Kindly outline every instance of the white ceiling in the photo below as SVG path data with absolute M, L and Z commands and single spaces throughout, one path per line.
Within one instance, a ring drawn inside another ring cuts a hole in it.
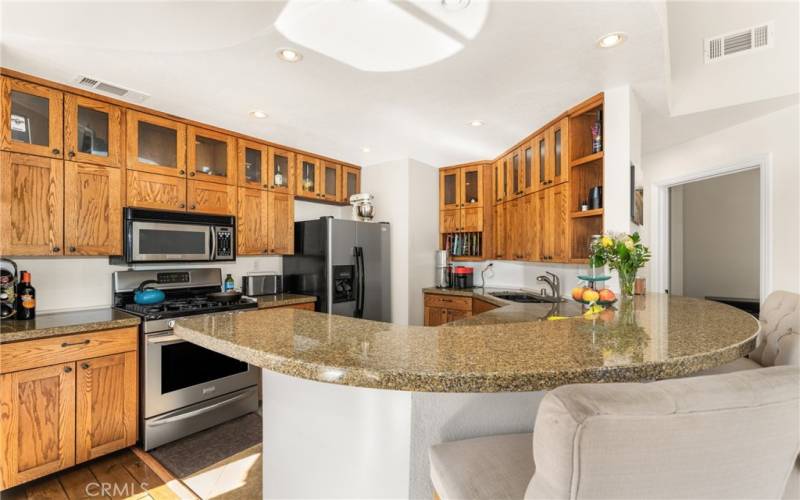
M 725 121 L 703 113 L 680 122 L 670 118 L 668 90 L 674 86 L 668 63 L 675 58 L 673 44 L 667 42 L 667 17 L 678 16 L 661 2 L 525 2 L 472 0 L 466 11 L 444 12 L 438 0 L 385 3 L 389 0 L 338 0 L 343 9 L 317 9 L 306 0 L 287 6 L 287 2 L 153 3 L 103 2 L 3 2 L 0 23 L 0 61 L 1 65 L 68 84 L 80 73 L 152 95 L 142 105 L 363 165 L 410 157 L 438 166 L 493 157 L 565 109 L 603 89 L 630 83 L 642 102 L 645 129 L 643 150 L 649 151 L 684 139 L 686 130 L 701 131 Z M 629 41 L 611 50 L 596 49 L 595 40 L 611 31 L 626 31 Z M 304 60 L 293 64 L 279 61 L 274 52 L 284 46 L 301 50 Z M 259 121 L 247 115 L 250 110 L 263 109 L 270 117 Z M 734 109 L 726 120 L 755 113 Z M 396 15 L 381 26 L 379 19 L 386 10 Z M 466 123 L 480 118 L 487 125 L 475 128 Z M 775 104 L 755 106 L 762 112 Z M 371 153 L 361 153 L 361 146 L 369 146 Z

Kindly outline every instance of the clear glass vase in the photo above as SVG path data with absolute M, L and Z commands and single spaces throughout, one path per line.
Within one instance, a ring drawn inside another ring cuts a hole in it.
M 636 278 L 637 271 L 636 269 L 628 270 L 621 269 L 617 269 L 619 277 L 620 290 L 622 297 L 627 298 L 633 297 L 634 293 L 634 286 Z

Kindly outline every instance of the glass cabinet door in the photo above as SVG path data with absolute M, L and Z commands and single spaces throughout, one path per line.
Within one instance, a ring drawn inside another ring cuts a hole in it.
M 267 171 L 268 157 L 268 146 L 256 142 L 238 139 L 238 163 L 239 167 L 238 178 L 238 186 L 263 189 L 268 189 Z
M 189 176 L 194 179 L 227 184 L 234 184 L 235 177 L 233 168 L 234 162 L 234 138 L 221 133 L 189 126 L 187 135 L 188 145 L 188 166 Z
M 268 177 L 269 189 L 276 192 L 292 193 L 293 179 L 292 173 L 294 169 L 295 154 L 292 152 L 272 147 L 270 147 Z
M 549 162 L 547 156 L 547 147 L 546 134 L 541 135 L 536 137 L 535 140 L 537 151 L 537 166 L 539 187 L 541 188 L 546 186 L 553 181 L 549 177 Z
M 319 160 L 312 157 L 302 155 L 298 155 L 297 176 L 296 191 L 297 195 L 307 197 L 318 197 L 317 175 Z
M 459 176 L 460 172 L 459 168 L 452 168 L 450 169 L 444 169 L 440 170 L 440 209 L 452 209 L 459 208 L 460 203 L 459 182 Z
M 67 158 L 71 160 L 117 167 L 121 166 L 121 130 L 122 110 L 117 106 L 71 94 L 66 94 L 64 111 L 65 121 L 65 142 Z
M 524 146 L 522 155 L 523 161 L 524 192 L 529 193 L 533 191 L 535 182 L 534 177 L 534 171 L 533 146 L 529 143 Z
M 479 207 L 483 206 L 483 165 L 464 167 L 461 168 L 461 182 L 460 191 L 462 196 L 461 207 Z
M 493 166 L 493 188 L 495 204 L 503 202 L 505 198 L 504 186 L 505 178 L 504 162 L 502 160 L 498 160 Z
M 10 78 L 2 78 L 3 123 L 2 128 L 2 149 L 16 152 L 63 159 L 62 140 L 63 127 L 62 120 L 63 97 L 62 92 Z
M 126 130 L 127 140 L 127 168 L 147 172 L 182 177 L 186 177 L 186 128 L 184 124 L 160 117 L 134 111 L 126 110 L 127 126 Z
M 328 200 L 338 201 L 339 197 L 340 177 L 340 165 L 331 162 L 325 161 L 322 167 L 322 180 L 321 189 L 322 187 L 321 197 Z
M 522 192 L 522 187 L 520 175 L 520 156 L 518 152 L 516 152 L 511 155 L 510 163 L 511 167 L 511 192 L 514 197 L 519 196 Z
M 360 169 L 343 165 L 342 170 L 342 196 L 341 201 L 345 203 L 349 203 L 349 200 L 352 195 L 360 193 Z
M 550 129 L 550 142 L 552 145 L 552 174 L 553 182 L 556 183 L 567 181 L 569 177 L 569 166 L 568 161 L 569 157 L 568 150 L 568 119 L 564 118 Z

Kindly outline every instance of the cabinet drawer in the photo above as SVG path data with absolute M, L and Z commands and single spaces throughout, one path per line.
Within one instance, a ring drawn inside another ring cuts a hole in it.
M 456 310 L 471 311 L 472 309 L 472 299 L 468 297 L 462 297 L 446 295 L 432 294 L 425 294 L 425 306 L 430 307 L 438 307 Z
M 0 373 L 7 373 L 27 369 L 69 362 L 112 354 L 137 350 L 138 334 L 138 327 L 126 328 L 63 336 L 4 344 L 0 352 Z

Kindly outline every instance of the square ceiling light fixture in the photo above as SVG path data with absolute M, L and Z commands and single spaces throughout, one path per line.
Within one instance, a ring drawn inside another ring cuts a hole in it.
M 396 3 L 390 0 L 289 0 L 274 24 L 276 29 L 291 42 L 327 56 L 360 70 L 374 72 L 403 71 L 428 65 L 446 59 L 462 50 L 465 44 L 480 32 L 488 12 L 488 0 L 471 0 L 467 8 L 449 12 L 441 3 L 428 0 L 417 0 Z

